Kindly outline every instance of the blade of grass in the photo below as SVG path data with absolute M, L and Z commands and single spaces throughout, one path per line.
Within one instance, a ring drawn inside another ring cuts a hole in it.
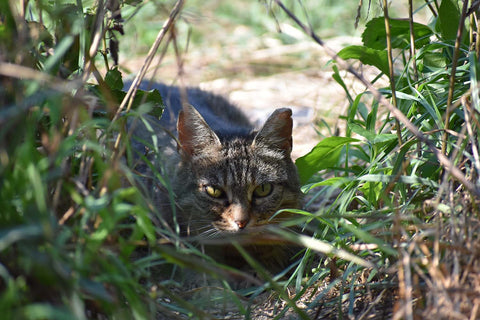
M 269 230 L 279 235 L 286 240 L 290 241 L 291 243 L 298 244 L 302 246 L 327 255 L 339 257 L 341 259 L 353 262 L 361 266 L 368 268 L 375 268 L 375 266 L 370 262 L 361 258 L 342 249 L 336 248 L 331 244 L 327 242 L 304 235 L 300 234 L 295 234 L 289 231 L 284 230 L 274 227 L 270 227 Z

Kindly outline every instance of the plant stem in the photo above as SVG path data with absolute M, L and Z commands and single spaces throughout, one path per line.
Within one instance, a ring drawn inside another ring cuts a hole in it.
M 387 0 L 383 0 L 383 5 L 385 25 L 386 36 L 387 46 L 387 52 L 389 68 L 389 72 L 390 86 L 392 94 L 392 103 L 395 108 L 397 108 L 396 89 L 395 80 L 392 51 L 391 37 L 391 33 L 389 20 Z M 395 124 L 398 141 L 399 145 L 403 145 L 402 141 L 400 125 L 398 119 L 395 119 Z
M 452 110 L 452 103 L 454 94 L 455 80 L 455 76 L 463 34 L 464 24 L 466 17 L 467 10 L 468 4 L 468 0 L 464 0 L 463 3 L 462 13 L 460 18 L 455 45 L 450 77 L 448 95 L 446 109 L 444 129 L 445 130 L 443 135 L 441 153 L 445 154 L 447 146 L 448 135 L 447 131 L 449 128 L 449 123 Z
M 412 62 L 412 65 L 414 73 L 414 79 L 416 83 L 418 80 L 418 73 L 415 56 L 416 52 L 415 43 L 414 26 L 413 15 L 413 0 L 409 0 L 409 16 L 410 36 L 410 58 Z
M 425 0 L 425 2 L 434 16 L 437 17 L 437 13 L 431 4 L 429 0 Z M 437 7 L 438 9 L 438 6 Z
M 85 70 L 82 76 L 82 82 L 86 82 L 90 75 L 92 69 L 94 57 L 95 57 L 99 46 L 102 39 L 104 35 L 103 23 L 105 15 L 105 6 L 103 0 L 99 0 L 98 4 L 98 8 L 95 17 L 95 23 L 94 28 L 92 31 L 92 37 L 90 41 L 90 47 L 87 54 L 85 56 L 86 63 L 85 64 Z

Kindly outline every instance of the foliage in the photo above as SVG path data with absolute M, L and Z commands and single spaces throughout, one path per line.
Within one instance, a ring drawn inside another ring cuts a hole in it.
M 342 245 L 336 238 L 348 239 L 347 243 L 368 243 L 376 246 L 378 268 L 393 266 L 399 276 L 392 284 L 397 283 L 401 308 L 396 316 L 410 319 L 416 316 L 430 319 L 439 315 L 454 314 L 460 308 L 465 316 L 476 317 L 467 288 L 453 279 L 451 285 L 459 290 L 457 294 L 429 294 L 444 288 L 444 280 L 438 278 L 432 259 L 440 259 L 448 270 L 446 277 L 456 272 L 465 277 L 478 277 L 479 268 L 469 269 L 465 260 L 455 266 L 450 259 L 456 245 L 472 247 L 478 238 L 469 234 L 478 234 L 480 184 L 478 178 L 480 173 L 478 149 L 479 129 L 478 80 L 478 39 L 473 36 L 479 21 L 466 16 L 466 12 L 473 12 L 474 8 L 462 12 L 456 1 L 444 0 L 436 9 L 432 7 L 433 21 L 429 26 L 407 20 L 396 20 L 384 17 L 374 18 L 367 23 L 362 36 L 363 46 L 350 45 L 337 53 L 340 58 L 354 60 L 376 67 L 380 73 L 371 81 L 380 83 L 382 72 L 390 82 L 378 91 L 392 102 L 379 99 L 371 87 L 355 96 L 347 87 L 334 64 L 334 79 L 345 89 L 350 105 L 345 117 L 347 126 L 345 139 L 353 137 L 362 139 L 363 143 L 352 143 L 337 151 L 340 144 L 330 147 L 336 156 L 335 164 L 330 157 L 325 168 L 316 164 L 323 172 L 310 179 L 309 189 L 316 186 L 333 186 L 341 188 L 340 194 L 333 205 L 326 207 L 310 219 L 318 219 L 324 227 L 322 237 L 329 234 L 331 240 Z M 303 158 L 323 158 L 326 150 L 315 148 Z M 300 173 L 310 169 L 312 165 L 301 158 L 297 160 Z M 442 226 L 458 225 L 465 230 L 446 234 Z M 423 279 L 429 277 L 434 280 L 417 285 L 413 283 L 413 274 Z M 446 306 L 442 299 L 458 299 L 459 304 Z M 415 301 L 408 291 L 413 289 L 422 303 Z M 427 310 L 441 306 L 442 312 L 429 314 Z M 441 252 L 426 243 L 446 246 Z M 470 250 L 473 261 L 477 261 L 479 256 Z M 428 287 L 426 294 L 419 288 L 424 285 Z M 364 83 L 363 76 L 353 73 Z M 344 61 L 337 59 L 339 65 L 344 65 Z M 406 117 L 398 117 L 399 111 Z
M 114 7 L 107 7 L 106 13 L 90 1 L 73 3 L 69 1 L 25 1 L 23 9 L 19 3 L 5 1 L 1 3 L 0 56 L 1 107 L 0 114 L 0 263 L 0 309 L 4 318 L 81 319 L 103 314 L 123 317 L 148 318 L 153 311 L 153 300 L 147 288 L 140 283 L 149 270 L 131 257 L 140 242 L 154 243 L 155 236 L 149 208 L 139 189 L 124 180 L 133 174 L 118 158 L 112 140 L 124 131 L 121 121 L 111 121 L 122 98 L 122 78 L 114 65 L 118 50 L 117 39 L 122 31 L 122 22 Z M 144 102 L 161 106 L 161 98 L 153 93 L 138 91 L 136 107 Z M 90 74 L 94 74 L 98 84 L 91 86 Z M 99 73 L 99 67 L 109 71 L 103 76 Z M 103 47 L 96 41 L 104 39 Z
M 473 35 L 478 26 L 474 7 L 463 11 L 454 0 L 443 0 L 419 9 L 434 12 L 431 24 L 373 16 L 363 29 L 362 46 L 350 46 L 338 52 L 340 58 L 378 68 L 369 83 L 374 84 L 388 101 L 380 99 L 371 88 L 358 94 L 348 87 L 338 67 L 343 67 L 340 59 L 332 63 L 333 77 L 344 90 L 349 101 L 348 112 L 339 120 L 346 122 L 344 136 L 328 137 L 296 162 L 307 196 L 307 211 L 295 210 L 298 219 L 284 224 L 304 228 L 306 235 L 299 235 L 285 229 L 272 228 L 271 233 L 302 248 L 299 261 L 278 275 L 269 275 L 245 251 L 244 255 L 262 281 L 211 260 L 203 251 L 178 237 L 174 226 L 167 226 L 145 190 L 150 180 L 169 189 L 158 166 L 158 146 L 151 146 L 151 157 L 141 158 L 151 169 L 151 174 L 141 175 L 136 170 L 138 158 L 128 138 L 127 121 L 141 121 L 146 114 L 161 117 L 162 99 L 157 91 L 124 91 L 123 77 L 117 66 L 124 21 L 151 11 L 150 5 L 165 9 L 165 3 L 132 1 L 45 1 L 0 2 L 0 251 L 0 308 L 5 318 L 50 319 L 105 317 L 112 318 L 194 317 L 213 318 L 225 305 L 249 319 L 253 313 L 256 299 L 267 290 L 286 303 L 275 305 L 277 317 L 293 313 L 300 318 L 323 315 L 322 309 L 335 310 L 335 319 L 371 312 L 371 307 L 358 308 L 358 300 L 396 298 L 403 307 L 400 316 L 411 319 L 414 306 L 423 317 L 435 316 L 422 311 L 420 303 L 433 303 L 431 292 L 466 295 L 452 297 L 463 303 L 460 311 L 472 317 L 477 302 L 470 301 L 474 288 L 463 280 L 480 274 L 477 253 L 479 226 L 478 198 L 480 162 L 478 153 L 479 125 L 478 72 L 480 40 Z M 215 288 L 197 288 L 190 296 L 177 293 L 183 284 L 173 276 L 185 276 L 191 270 L 217 278 Z M 261 30 L 268 20 L 288 21 L 278 0 L 273 2 L 268 15 L 237 15 Z M 292 14 L 314 19 L 312 29 L 324 28 L 319 18 L 309 13 L 315 5 L 291 2 Z M 248 279 L 258 286 L 235 291 L 226 280 L 233 276 Z M 188 23 L 172 26 L 167 32 L 190 29 Z M 219 14 L 231 15 L 232 5 L 224 3 Z M 159 266 L 173 275 L 159 281 Z M 447 270 L 455 276 L 450 283 L 440 276 Z M 406 125 L 393 110 L 399 110 L 410 123 Z M 460 247 L 470 260 L 458 256 L 456 249 Z M 407 288 L 413 288 L 418 299 L 414 300 Z M 174 22 L 173 9 L 164 10 Z M 443 305 L 439 312 L 454 312 Z M 415 276 L 424 282 L 413 285 Z M 320 199 L 330 200 L 314 207 Z M 387 310 L 394 302 L 386 301 Z M 163 51 L 170 43 L 164 40 Z

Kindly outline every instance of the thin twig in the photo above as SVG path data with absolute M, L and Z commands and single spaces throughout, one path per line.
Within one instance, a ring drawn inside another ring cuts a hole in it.
M 85 70 L 82 76 L 82 80 L 84 83 L 88 80 L 93 64 L 94 58 L 97 52 L 104 34 L 104 29 L 103 22 L 105 14 L 105 6 L 103 0 L 99 0 L 98 7 L 95 17 L 95 21 L 94 30 L 92 30 L 92 35 L 91 44 L 88 53 L 85 57 L 86 61 L 84 70 Z
M 374 307 L 380 303 L 384 295 L 387 291 L 387 289 L 383 289 L 373 302 L 371 302 L 363 313 L 356 319 L 361 320 L 371 316 L 370 312 Z
M 433 7 L 430 2 L 430 0 L 425 0 L 426 3 L 430 10 L 434 16 L 435 17 L 437 17 L 437 13 Z
M 385 106 L 395 118 L 397 118 L 405 127 L 432 151 L 439 161 L 440 165 L 444 167 L 457 180 L 464 185 L 464 187 L 474 194 L 480 197 L 480 190 L 471 181 L 467 180 L 465 176 L 460 169 L 453 165 L 453 163 L 439 150 L 431 142 L 403 113 L 399 109 L 395 107 L 364 77 L 360 74 L 348 63 L 337 55 L 335 51 L 325 45 L 324 41 L 319 38 L 313 31 L 305 26 L 292 12 L 288 10 L 280 0 L 274 0 L 277 4 L 300 28 L 316 42 L 321 45 L 330 57 L 335 60 L 338 65 L 353 75 L 368 88 L 368 89 L 381 105 Z
M 475 47 L 475 51 L 477 59 L 479 58 L 480 54 L 480 25 L 478 21 L 477 14 L 475 11 L 474 14 L 473 14 L 476 27 Z
M 6 62 L 0 62 L 0 75 L 7 77 L 19 79 L 24 80 L 32 80 L 42 84 L 43 85 L 45 84 L 57 91 L 68 94 L 71 94 L 71 91 L 80 88 L 83 84 L 82 82 L 74 80 L 72 81 L 62 79 L 37 70 L 35 69 L 20 65 Z
M 455 163 L 458 155 L 463 153 L 463 149 L 461 153 L 461 146 L 463 142 L 466 137 L 466 128 L 467 127 L 463 126 L 458 137 L 456 144 L 458 147 L 454 149 L 450 156 L 452 163 Z M 442 196 L 444 192 L 446 193 L 448 189 L 449 184 L 448 177 L 448 173 L 444 171 L 443 175 L 442 182 L 437 192 L 436 198 L 437 198 L 439 202 L 442 200 Z
M 462 98 L 462 103 L 464 106 L 464 113 L 467 131 L 469 136 L 470 141 L 472 150 L 473 162 L 474 166 L 479 173 L 480 171 L 480 158 L 478 148 L 478 141 L 476 141 L 476 138 L 475 131 L 470 120 L 470 113 L 472 109 L 471 103 L 466 99 Z M 473 111 L 472 114 L 474 114 Z
M 355 29 L 357 29 L 359 21 L 360 21 L 361 15 L 361 9 L 363 5 L 363 0 L 360 0 L 358 5 L 357 8 L 357 13 L 355 18 L 355 22 L 354 25 Z
M 403 247 L 400 250 L 401 255 L 401 259 L 397 263 L 402 265 L 403 281 L 403 289 L 404 291 L 402 296 L 404 304 L 402 309 L 403 315 L 401 313 L 397 315 L 397 314 L 394 315 L 394 319 L 398 319 L 398 316 L 409 320 L 413 320 L 413 299 L 412 295 L 413 289 L 411 269 L 411 253 L 406 251 Z

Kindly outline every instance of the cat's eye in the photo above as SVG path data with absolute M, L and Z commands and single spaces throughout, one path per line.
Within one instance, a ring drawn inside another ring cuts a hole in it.
M 221 189 L 217 187 L 208 185 L 203 187 L 206 193 L 210 196 L 214 198 L 220 198 L 224 195 L 224 191 Z
M 271 183 L 263 183 L 255 188 L 253 194 L 257 197 L 264 197 L 269 196 L 273 189 L 273 187 Z

